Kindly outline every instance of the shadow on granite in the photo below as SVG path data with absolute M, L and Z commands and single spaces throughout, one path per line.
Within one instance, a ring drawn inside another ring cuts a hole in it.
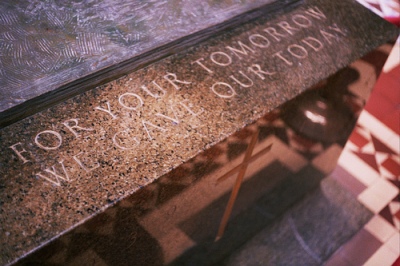
M 191 215 L 187 215 L 188 211 L 175 215 L 177 209 L 194 202 L 187 198 L 189 187 L 185 185 L 189 181 L 198 188 L 210 181 L 208 177 L 195 177 L 182 168 L 161 179 L 159 183 L 154 184 L 92 219 L 33 254 L 20 261 L 17 265 L 200 265 L 297 265 L 319 265 L 367 222 L 372 215 L 348 193 L 344 191 L 330 178 L 324 179 L 318 187 L 325 174 L 308 163 L 299 171 L 294 173 L 283 163 L 275 160 L 244 182 L 231 219 L 222 239 L 214 241 L 221 215 L 229 196 L 229 191 L 210 202 L 207 195 L 193 199 L 202 207 Z M 199 164 L 192 163 L 206 171 L 216 172 L 218 165 L 209 163 Z M 168 263 L 172 256 L 186 249 L 185 253 Z M 177 222 L 174 220 L 185 215 L 188 217 Z M 187 236 L 186 241 L 182 241 L 180 234 Z M 167 228 L 162 234 L 155 232 Z M 188 207 L 198 209 L 194 204 Z M 219 153 L 214 149 L 214 155 Z M 179 206 L 175 205 L 178 199 Z M 178 244 L 187 244 L 183 247 Z M 158 235 L 157 239 L 152 235 Z
M 163 263 L 173 262 L 185 251 L 199 245 L 196 240 L 201 234 L 186 235 L 192 230 L 187 221 L 233 191 L 234 176 L 220 182 L 218 177 L 240 164 L 244 156 L 243 150 L 248 149 L 249 138 L 235 137 L 212 151 L 221 152 L 220 156 L 207 159 L 208 152 L 195 158 L 190 164 L 180 169 L 188 175 L 161 178 L 197 155 L 259 119 L 276 108 L 388 39 L 397 32 L 387 23 L 351 1 L 329 2 L 318 0 L 307 0 L 299 7 L 269 16 L 226 32 L 209 40 L 203 44 L 189 49 L 83 94 L 0 130 L 2 156 L 0 156 L 0 236 L 0 263 L 13 263 L 38 250 L 51 241 L 82 231 L 93 230 L 82 225 L 104 212 L 110 216 L 111 229 L 122 224 L 113 220 L 121 207 L 129 209 L 143 231 L 157 241 L 163 252 Z M 309 164 L 314 164 L 318 153 L 327 154 L 330 162 L 340 149 L 340 145 L 314 142 L 281 127 L 282 121 L 263 121 L 245 130 L 252 137 L 258 126 L 269 126 L 286 137 L 291 143 L 300 143 L 304 148 L 298 152 L 285 145 L 280 137 L 271 135 L 262 141 L 266 152 L 272 144 L 271 150 L 263 157 L 249 165 L 243 185 L 265 167 L 276 162 L 292 173 L 298 173 Z M 271 192 L 283 174 L 276 173 L 269 186 L 256 186 L 258 193 L 250 193 L 251 199 L 243 200 L 248 208 L 265 194 Z M 102 257 L 82 243 L 80 251 L 88 257 L 97 254 L 98 261 L 105 263 L 106 256 Z M 53 263 L 72 262 L 74 258 L 55 253 L 49 260 Z M 136 193 L 142 196 L 141 203 L 130 203 Z M 232 220 L 242 212 L 234 210 Z M 116 230 L 106 231 L 111 238 Z M 134 213 L 143 208 L 144 213 Z M 127 246 L 133 243 L 122 243 Z
M 285 178 L 279 177 L 279 184 L 269 191 L 251 207 L 233 219 L 227 229 L 224 238 L 214 243 L 216 229 L 214 221 L 218 220 L 220 211 L 226 200 L 226 194 L 180 225 L 184 232 L 199 244 L 174 261 L 171 265 L 222 265 L 222 259 L 227 256 L 224 265 L 300 265 L 319 265 L 356 232 L 369 220 L 372 214 L 359 204 L 353 197 L 343 190 L 330 178 L 323 180 L 321 187 L 287 212 L 287 207 L 297 202 L 304 194 L 316 187 L 323 174 L 307 166 L 299 176 L 290 175 Z M 33 256 L 22 261 L 19 265 L 164 265 L 163 252 L 159 244 L 138 222 L 136 218 L 138 212 L 135 207 L 120 206 L 100 215 L 83 226 L 57 240 Z M 275 163 L 259 173 L 243 186 L 242 200 L 254 191 L 254 186 L 261 185 L 271 178 L 271 174 L 284 169 L 282 165 Z M 284 216 L 277 219 L 284 212 Z
M 321 264 L 344 242 L 352 236 L 371 215 L 346 193 L 338 190 L 336 184 L 329 178 L 318 188 L 321 181 L 333 169 L 348 136 L 346 131 L 336 128 L 336 139 L 313 139 L 287 125 L 283 119 L 288 114 L 291 104 L 274 110 L 251 125 L 246 127 L 172 171 L 67 233 L 54 240 L 18 261 L 16 265 L 234 265 L 289 265 L 293 262 L 301 261 L 308 265 Z M 331 90 L 336 94 L 327 96 L 345 103 L 352 115 L 347 126 L 352 127 L 369 94 L 365 89 L 365 61 L 374 74 L 377 70 L 365 58 L 340 71 L 335 80 L 341 84 L 340 89 Z M 215 241 L 219 225 L 235 180 L 234 173 L 221 181 L 222 176 L 233 168 L 242 165 L 250 140 L 258 131 L 258 141 L 253 153 L 254 158 L 260 151 L 267 150 L 265 154 L 249 164 L 240 192 L 223 236 L 219 241 Z M 300 101 L 310 92 L 325 96 L 323 82 L 293 100 Z
M 187 265 L 220 265 L 223 261 L 239 265 L 248 252 L 246 247 L 252 244 L 265 230 L 269 234 L 276 229 L 276 246 L 283 240 L 294 239 L 293 225 L 311 249 L 314 244 L 322 249 L 316 256 L 321 260 L 325 259 L 344 241 L 354 233 L 369 215 L 358 208 L 348 196 L 336 193 L 341 199 L 330 199 L 331 191 L 337 189 L 331 181 L 322 186 L 328 192 L 327 196 L 318 191 L 290 211 L 288 216 L 287 211 L 304 198 L 304 196 L 318 188 L 319 183 L 335 165 L 343 145 L 348 136 L 337 128 L 338 139 L 325 141 L 312 140 L 298 134 L 286 125 L 282 119 L 287 109 L 283 106 L 204 152 L 136 193 L 45 246 L 40 250 L 22 259 L 17 265 Z M 227 204 L 235 179 L 234 173 L 222 180 L 223 175 L 231 169 L 241 165 L 250 141 L 255 132 L 258 132 L 257 143 L 253 153 L 254 158 L 261 151 L 268 151 L 257 160 L 250 163 L 229 221 L 223 236 L 219 241 L 215 241 L 222 214 Z M 298 251 L 303 255 L 303 246 L 294 241 L 292 249 L 283 248 L 275 252 L 272 258 L 262 253 L 257 256 L 251 255 L 254 259 L 277 261 L 282 253 Z M 359 98 L 347 90 L 337 90 L 337 97 L 344 101 L 349 94 L 352 98 L 354 115 L 348 126 L 353 127 L 358 112 L 361 108 Z M 322 235 L 318 234 L 307 235 L 310 228 L 324 230 L 324 234 L 332 233 L 330 225 L 340 227 L 338 234 L 326 239 L 325 246 L 315 242 Z M 347 199 L 342 211 L 333 209 L 338 200 Z M 311 218 L 318 223 L 323 219 L 328 219 L 321 228 L 305 218 Z M 304 208 L 316 205 L 315 201 L 320 202 L 312 212 Z M 355 217 L 348 217 L 347 207 L 351 209 Z M 316 259 L 308 255 L 304 258 L 314 263 Z M 318 87 L 311 90 L 321 94 L 322 89 Z M 354 81 L 349 79 L 346 88 Z M 301 101 L 303 97 L 299 97 L 294 101 Z M 256 250 L 265 246 L 260 245 Z
M 234 266 L 241 265 L 321 265 L 332 255 L 334 251 L 354 235 L 372 217 L 372 213 L 359 203 L 349 192 L 345 191 L 331 178 L 326 178 L 321 183 L 321 187 L 290 210 L 280 219 L 270 226 L 264 229 L 242 247 L 236 251 L 225 261 L 224 265 Z
M 286 105 L 282 119 L 294 130 L 299 134 L 316 141 L 333 142 L 341 139 L 343 145 L 352 130 L 356 119 L 351 106 L 344 100 L 348 97 L 354 97 L 355 95 L 349 91 L 348 87 L 359 79 L 359 74 L 357 70 L 353 68 L 348 67 L 339 71 L 337 74 L 318 84 L 312 89 L 305 92 L 296 98 L 297 105 Z
M 123 201 L 70 232 L 51 243 L 38 252 L 20 261 L 17 265 L 162 265 L 166 264 L 177 265 L 211 265 L 220 261 L 268 225 L 272 223 L 290 207 L 303 197 L 308 192 L 317 187 L 324 174 L 311 166 L 306 166 L 294 175 L 283 163 L 275 161 L 244 182 L 231 219 L 221 241 L 214 242 L 222 213 L 228 199 L 230 191 L 225 189 L 221 196 L 210 202 L 208 195 L 199 196 L 203 193 L 186 193 L 194 188 L 203 192 L 201 188 L 210 182 L 209 178 L 200 178 L 190 187 L 181 184 L 182 180 L 174 182 L 170 179 L 182 177 L 175 173 L 160 180 L 159 184 L 152 184 L 150 189 L 143 189 L 141 194 Z M 189 248 L 183 256 L 178 256 L 171 264 L 167 261 Z M 183 210 L 187 204 L 196 211 Z M 187 198 L 187 194 L 193 194 L 192 199 Z M 198 206 L 192 205 L 195 200 Z
M 180 225 L 186 233 L 192 237 L 198 245 L 187 251 L 169 265 L 221 265 L 221 261 L 226 257 L 228 257 L 261 230 L 271 224 L 287 210 L 291 206 L 299 201 L 309 191 L 315 190 L 324 175 L 313 167 L 308 166 L 304 168 L 299 172 L 295 174 L 290 173 L 290 170 L 276 162 L 271 164 L 255 175 L 249 181 L 244 183 L 240 191 L 240 196 L 235 204 L 236 212 L 241 209 L 240 214 L 233 214 L 224 235 L 219 241 L 215 241 L 215 234 L 218 228 L 218 224 L 211 221 L 219 221 L 221 213 L 229 195 L 225 195 L 197 214 Z M 250 204 L 245 202 L 254 197 L 260 189 L 268 187 L 258 199 Z M 241 206 L 247 206 L 246 210 Z M 271 183 L 274 184 L 271 188 Z

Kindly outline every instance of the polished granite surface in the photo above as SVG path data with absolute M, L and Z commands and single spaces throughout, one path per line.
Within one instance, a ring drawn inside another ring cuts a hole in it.
M 13 122 L 91 88 L 174 53 L 178 50 L 185 48 L 229 27 L 234 28 L 244 21 L 256 18 L 261 15 L 260 9 L 275 10 L 299 1 L 297 0 L 276 1 L 272 0 L 240 1 L 184 1 L 71 1 L 67 3 L 60 1 L 1 1 L 0 9 L 0 127 Z
M 299 7 L 268 15 L 264 18 L 229 31 L 206 42 L 80 95 L 5 128 L 0 131 L 1 149 L 3 154 L 0 158 L 0 175 L 1 205 L 0 214 L 1 254 L 1 263 L 11 262 L 88 219 L 155 180 L 206 149 L 254 121 L 377 46 L 394 37 L 398 31 L 355 3 L 348 1 L 334 3 L 312 0 Z
M 165 175 L 154 182 L 50 243 L 38 251 L 19 261 L 16 265 L 80 265 L 84 264 L 103 265 L 158 265 L 292 265 L 320 265 L 345 241 L 355 234 L 372 214 L 360 205 L 354 197 L 340 188 L 331 178 L 321 179 L 329 175 L 336 166 L 338 157 L 348 136 L 340 127 L 335 129 L 336 135 L 335 142 L 322 136 L 316 140 L 297 133 L 281 119 L 293 104 L 292 100 L 283 107 L 276 109 L 250 126 L 246 127 Z M 343 84 L 331 93 L 335 96 L 327 99 L 343 98 L 354 116 L 348 125 L 352 126 L 362 109 L 382 66 L 378 64 L 387 54 L 390 45 L 385 45 L 350 65 L 333 78 Z M 232 183 L 239 181 L 238 171 L 243 167 L 247 168 L 227 226 L 221 235 L 218 228 L 224 207 L 226 210 L 229 193 L 234 194 Z M 248 161 L 245 156 L 251 146 L 249 141 L 258 135 L 258 140 Z M 308 94 L 300 94 L 294 102 L 300 102 Z M 327 88 L 319 87 L 310 91 L 323 92 Z M 392 191 L 384 194 L 389 198 L 393 196 Z M 363 249 L 362 255 L 370 254 Z M 320 190 L 313 191 L 320 184 Z M 263 240 L 255 242 L 254 237 Z M 370 62 L 371 57 L 378 59 Z M 336 110 L 339 116 L 342 110 Z M 332 265 L 348 265 L 344 263 Z M 275 230 L 279 226 L 282 230 Z
M 66 3 L 59 1 L 33 1 L 1 1 L 0 6 L 0 33 L 1 39 L 0 56 L 0 86 L 1 90 L 0 112 L 53 89 L 72 80 L 82 77 L 111 65 L 117 63 L 178 38 L 222 22 L 236 15 L 258 7 L 263 4 L 274 1 L 251 1 L 232 4 L 227 1 L 217 2 L 205 1 L 196 5 L 190 1 L 73 1 Z

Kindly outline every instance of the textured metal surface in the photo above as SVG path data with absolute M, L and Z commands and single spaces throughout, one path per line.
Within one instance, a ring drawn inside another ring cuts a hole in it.
M 276 2 L 273 0 L 243 0 L 205 1 L 183 0 L 166 1 L 152 0 L 147 1 L 97 0 L 81 1 L 35 0 L 23 1 L 0 1 L 0 113 L 33 98 L 55 89 L 69 82 L 82 77 L 187 35 L 222 22 L 239 14 L 269 3 Z

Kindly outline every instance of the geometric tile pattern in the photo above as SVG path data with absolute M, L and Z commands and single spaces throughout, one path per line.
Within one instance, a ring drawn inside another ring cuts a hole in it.
M 356 0 L 377 14 L 396 25 L 400 26 L 400 2 L 396 0 Z
M 346 244 L 333 255 L 327 265 L 391 265 L 400 257 L 400 208 L 399 175 L 400 164 L 399 157 L 399 150 L 395 148 L 396 143 L 388 143 L 388 141 L 382 141 L 380 136 L 375 135 L 375 131 L 368 128 L 369 117 L 371 124 L 378 123 L 367 111 L 363 111 L 359 121 L 349 139 L 339 159 L 338 166 L 331 175 L 356 196 L 359 201 L 376 215 L 365 226 L 363 230 L 358 233 Z M 382 135 L 395 133 L 386 126 L 380 123 L 379 130 Z
M 337 167 L 331 175 L 356 196 L 356 198 L 376 215 L 352 239 L 338 250 L 330 259 L 327 265 L 348 265 L 352 266 L 361 265 L 400 265 L 400 140 L 400 107 L 400 94 L 399 90 L 400 78 L 400 61 L 397 56 L 389 56 L 383 72 L 375 85 L 374 90 L 351 135 L 342 153 Z M 400 37 L 391 54 L 398 54 Z

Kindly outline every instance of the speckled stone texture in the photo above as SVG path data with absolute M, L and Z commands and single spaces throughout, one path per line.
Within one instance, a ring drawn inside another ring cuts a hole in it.
M 181 50 L 186 49 L 216 34 L 262 16 L 266 12 L 271 12 L 288 6 L 295 5 L 302 0 L 284 0 L 276 1 L 268 0 L 246 1 L 196 1 L 186 0 L 162 1 L 156 0 L 141 2 L 134 0 L 119 0 L 105 1 L 99 0 L 66 2 L 53 1 L 47 2 L 30 0 L 28 1 L 14 1 L 12 5 L 6 1 L 0 2 L 0 37 L 2 41 L 0 48 L 0 128 L 4 127 L 38 112 L 46 109 L 71 97 L 141 68 Z
M 14 261 L 103 211 L 122 199 L 139 191 L 163 175 L 299 94 L 307 88 L 333 73 L 380 44 L 396 36 L 397 30 L 359 5 L 350 1 L 333 2 L 329 1 L 309 0 L 299 7 L 272 14 L 266 14 L 264 18 L 231 30 L 206 42 L 78 96 L 5 128 L 0 131 L 1 150 L 0 165 L 0 264 Z
M 222 23 L 229 20 L 238 15 L 274 2 L 270 0 L 244 1 L 233 3 L 229 1 L 205 1 L 193 6 L 196 2 L 186 1 L 147 1 L 143 2 L 133 1 L 85 1 L 63 2 L 56 1 L 46 2 L 33 0 L 23 1 L 16 0 L 11 4 L 7 1 L 1 1 L 0 6 L 0 34 L 2 42 L 0 49 L 0 65 L 2 69 L 0 73 L 0 113 L 10 108 L 41 95 L 54 90 L 67 83 L 144 53 L 160 47 L 172 41 Z

